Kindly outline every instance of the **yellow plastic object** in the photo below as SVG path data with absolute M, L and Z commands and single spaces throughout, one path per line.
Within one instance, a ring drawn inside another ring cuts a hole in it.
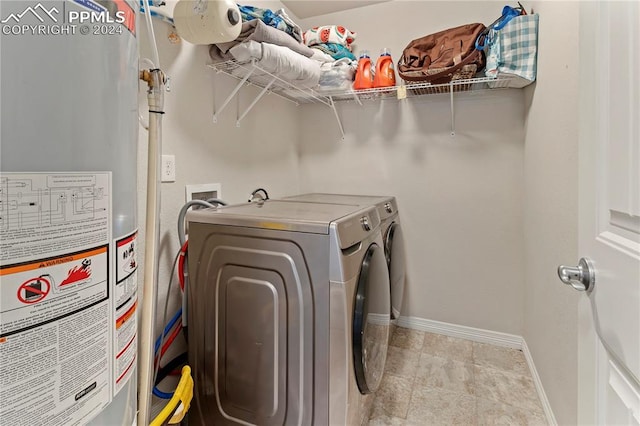
M 194 382 L 191 376 L 191 370 L 189 366 L 183 366 L 182 371 L 181 378 L 172 397 L 156 418 L 151 421 L 150 426 L 156 426 L 178 424 L 180 423 L 190 408 L 190 404 L 193 397 Z

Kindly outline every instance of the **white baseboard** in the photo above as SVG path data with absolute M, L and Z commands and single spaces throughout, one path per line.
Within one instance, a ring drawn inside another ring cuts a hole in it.
M 532 377 L 534 383 L 549 425 L 554 426 L 558 425 L 545 392 L 540 378 L 534 363 L 533 358 L 530 352 L 525 340 L 522 340 L 523 345 L 522 350 L 530 370 Z
M 459 338 L 506 347 L 522 350 L 523 344 L 523 338 L 520 336 L 454 324 L 414 317 L 407 317 L 401 316 L 398 320 L 397 325 L 402 327 L 424 331 Z
M 481 343 L 492 344 L 498 346 L 522 350 L 530 370 L 536 389 L 544 410 L 549 425 L 553 426 L 557 426 L 557 422 L 551 408 L 550 404 L 543 387 L 540 377 L 537 372 L 532 356 L 524 339 L 522 336 L 476 328 L 426 319 L 415 317 L 411 317 L 401 316 L 397 321 L 397 326 L 444 335 L 452 337 L 465 339 Z

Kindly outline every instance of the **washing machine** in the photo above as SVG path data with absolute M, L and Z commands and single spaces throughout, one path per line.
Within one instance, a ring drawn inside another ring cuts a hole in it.
M 189 361 L 194 373 L 195 386 L 193 407 L 190 411 L 190 424 L 203 425 L 243 424 L 247 425 L 360 425 L 366 421 L 372 396 L 380 384 L 386 360 L 390 321 L 389 279 L 380 228 L 381 221 L 376 207 L 271 200 L 215 209 L 201 209 L 188 212 L 190 285 L 189 298 Z
M 365 206 L 375 206 L 379 213 L 381 220 L 380 230 L 383 238 L 385 255 L 387 260 L 390 279 L 391 309 L 392 319 L 398 319 L 401 313 L 404 291 L 406 284 L 405 245 L 402 230 L 400 223 L 397 202 L 395 196 L 376 196 L 321 193 L 308 193 L 283 198 L 287 200 L 301 202 L 341 204 Z

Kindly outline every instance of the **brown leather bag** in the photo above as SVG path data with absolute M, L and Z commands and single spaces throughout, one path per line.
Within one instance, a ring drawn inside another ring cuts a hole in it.
M 404 50 L 397 67 L 400 76 L 405 80 L 411 82 L 428 82 L 434 84 L 449 83 L 452 79 L 471 78 L 485 66 L 485 57 L 483 52 L 475 48 L 476 40 L 486 28 L 482 23 L 475 23 L 460 26 L 422 37 L 411 41 Z

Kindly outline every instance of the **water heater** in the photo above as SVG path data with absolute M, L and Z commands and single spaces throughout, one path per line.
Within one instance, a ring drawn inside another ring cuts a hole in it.
M 49 425 L 103 424 L 114 425 L 133 425 L 136 417 L 137 303 L 137 206 L 138 58 L 136 31 L 137 1 L 113 0 L 27 1 L 0 2 L 1 58 L 0 253 L 0 424 Z

